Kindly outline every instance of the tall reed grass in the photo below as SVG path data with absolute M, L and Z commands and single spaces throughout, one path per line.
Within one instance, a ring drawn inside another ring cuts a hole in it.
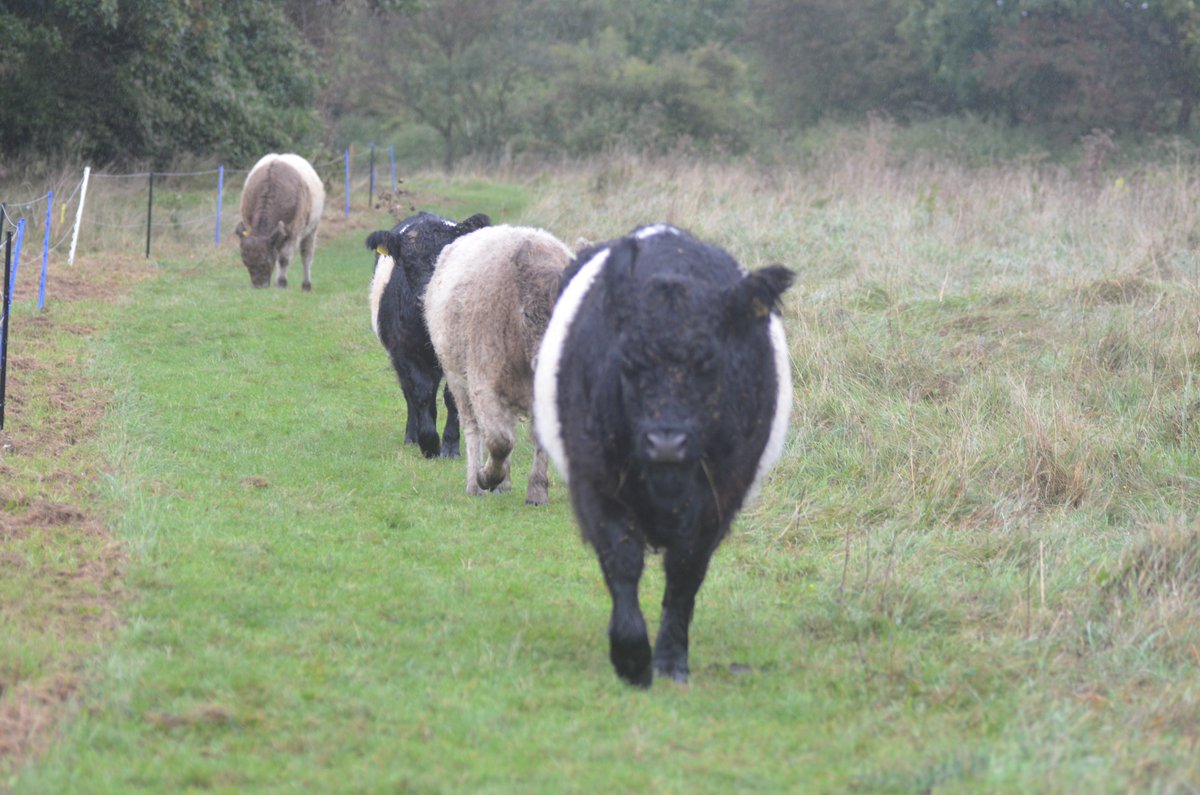
M 1151 159 L 1081 157 L 1071 166 L 1029 158 L 980 166 L 898 152 L 896 128 L 879 121 L 832 141 L 803 168 L 624 155 L 544 171 L 530 179 L 536 196 L 524 217 L 572 238 L 606 239 L 645 222 L 671 221 L 727 248 L 750 268 L 781 261 L 799 272 L 785 310 L 795 372 L 795 433 L 767 498 L 743 520 L 743 533 L 765 543 L 788 547 L 832 587 L 836 602 L 861 617 L 845 625 L 879 640 L 902 625 L 977 637 L 1044 688 L 1066 693 L 1087 687 L 1124 706 L 1106 717 L 1151 733 L 1166 721 L 1182 745 L 1200 740 L 1183 718 L 1200 720 L 1200 604 L 1192 592 L 1200 577 L 1194 530 L 1200 509 L 1200 256 L 1200 153 L 1175 143 Z

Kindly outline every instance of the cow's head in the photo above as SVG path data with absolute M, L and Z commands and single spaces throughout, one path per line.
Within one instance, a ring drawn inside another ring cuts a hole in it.
M 485 214 L 479 213 L 457 222 L 426 212 L 422 212 L 401 221 L 392 231 L 378 231 L 369 235 L 366 241 L 367 248 L 377 253 L 390 255 L 419 294 L 423 292 L 430 278 L 438 255 L 443 248 L 455 239 L 478 229 L 491 225 L 491 219 Z
M 285 226 L 281 220 L 269 234 L 256 235 L 241 221 L 234 230 L 239 240 L 242 261 L 249 273 L 252 284 L 256 289 L 269 286 L 271 276 L 281 248 L 287 235 Z
M 767 343 L 766 325 L 793 277 L 792 271 L 778 265 L 760 269 L 725 287 L 674 273 L 637 278 L 638 240 L 629 237 L 612 248 L 604 273 L 610 327 L 616 331 L 615 366 L 619 374 L 619 399 L 625 423 L 627 451 L 652 492 L 663 498 L 674 497 L 683 484 L 697 477 L 706 452 L 713 452 L 715 437 L 722 432 L 726 414 L 746 409 L 739 402 L 739 388 L 754 388 L 745 367 L 771 353 L 758 350 L 756 360 L 749 347 Z M 688 256 L 686 247 L 678 256 Z

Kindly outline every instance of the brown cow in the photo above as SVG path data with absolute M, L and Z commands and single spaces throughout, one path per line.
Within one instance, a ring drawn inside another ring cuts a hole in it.
M 298 243 L 304 270 L 303 291 L 311 291 L 310 275 L 319 222 L 324 208 L 325 193 L 321 180 L 308 162 L 298 155 L 270 153 L 260 159 L 247 176 L 240 203 L 241 220 L 235 230 L 239 240 L 242 260 L 248 271 L 254 288 L 269 286 L 273 272 L 278 264 L 277 284 L 281 289 L 287 286 L 286 273 Z

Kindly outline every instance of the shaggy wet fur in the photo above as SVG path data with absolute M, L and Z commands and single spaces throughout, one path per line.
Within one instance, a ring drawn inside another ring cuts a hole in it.
M 688 636 L 695 600 L 712 556 L 742 506 L 780 456 L 791 402 L 789 359 L 777 306 L 793 277 L 790 270 L 774 265 L 748 274 L 727 253 L 671 226 L 657 225 L 582 252 L 564 275 L 565 285 L 540 349 L 535 378 L 535 426 L 539 438 L 567 481 L 573 508 L 585 539 L 593 546 L 611 596 L 610 657 L 618 676 L 632 684 L 648 688 L 654 675 L 685 683 L 688 677 Z M 637 595 L 647 546 L 662 549 L 666 580 L 659 633 L 652 651 Z
M 466 491 L 472 495 L 511 488 L 509 458 L 515 442 L 515 427 L 520 417 L 531 413 L 534 359 L 552 311 L 563 270 L 571 258 L 571 252 L 562 242 L 544 230 L 500 225 L 475 232 L 446 247 L 440 257 L 426 296 L 426 318 L 433 344 L 461 413 L 467 448 Z M 548 501 L 547 458 L 535 439 L 535 456 L 526 491 L 527 504 L 544 504 Z

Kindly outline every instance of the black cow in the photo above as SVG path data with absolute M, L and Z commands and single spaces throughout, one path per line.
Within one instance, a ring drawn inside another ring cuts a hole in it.
M 537 435 L 568 484 L 571 503 L 585 539 L 594 547 L 611 597 L 610 657 L 618 675 L 631 684 L 649 687 L 653 673 L 686 683 L 688 673 L 688 632 L 695 600 L 713 554 L 740 509 L 782 452 L 791 402 L 789 358 L 778 308 L 794 273 L 778 264 L 748 274 L 729 254 L 669 225 L 654 225 L 581 252 L 563 276 L 563 287 L 540 350 L 535 377 L 534 419 Z M 666 581 L 660 630 L 652 653 L 637 597 L 645 547 L 663 549 Z
M 446 245 L 461 236 L 490 225 L 488 215 L 476 214 L 459 223 L 427 212 L 421 212 L 402 221 L 391 230 L 373 232 L 366 239 L 366 246 L 377 253 L 370 292 L 370 309 L 373 328 L 389 355 L 400 382 L 407 408 L 404 443 L 417 443 L 425 456 L 459 457 L 459 413 L 449 388 L 444 391 L 447 418 L 442 441 L 437 434 L 437 388 L 444 374 L 435 354 L 424 319 L 423 300 L 439 254 Z

